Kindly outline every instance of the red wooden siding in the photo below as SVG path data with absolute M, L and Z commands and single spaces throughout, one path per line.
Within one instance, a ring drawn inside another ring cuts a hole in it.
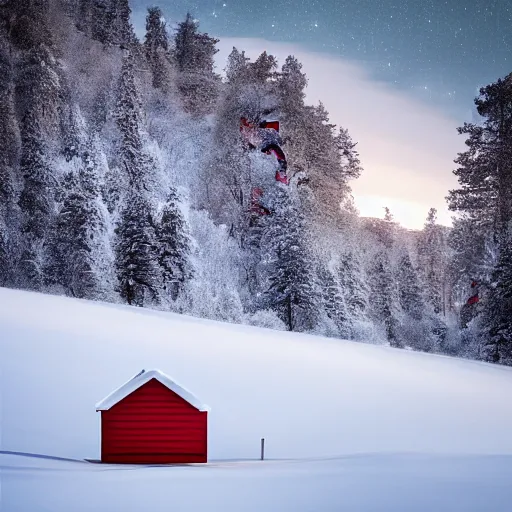
M 207 412 L 199 411 L 179 396 L 155 379 L 152 379 L 108 410 L 101 412 L 101 441 L 102 461 L 109 463 L 172 463 L 207 462 Z

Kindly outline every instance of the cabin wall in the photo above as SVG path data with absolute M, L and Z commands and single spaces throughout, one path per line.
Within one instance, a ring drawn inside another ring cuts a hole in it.
M 140 463 L 144 464 L 159 463 L 199 463 L 207 461 L 207 412 L 199 411 L 179 396 L 155 379 L 152 379 L 108 410 L 101 412 L 101 441 L 102 461 L 109 463 Z

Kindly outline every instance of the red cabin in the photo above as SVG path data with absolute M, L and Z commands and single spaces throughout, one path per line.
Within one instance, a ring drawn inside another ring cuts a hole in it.
M 203 404 L 191 393 L 176 383 L 168 376 L 158 370 L 143 370 L 96 405 L 96 410 L 101 412 L 101 461 L 107 463 L 150 464 L 191 463 L 207 463 L 207 415 L 210 408 Z

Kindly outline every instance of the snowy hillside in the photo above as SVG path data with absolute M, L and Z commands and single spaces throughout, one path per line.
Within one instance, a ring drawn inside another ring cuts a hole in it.
M 204 510 L 209 503 L 213 510 L 328 510 L 357 510 L 509 510 L 512 505 L 508 486 L 512 478 L 512 409 L 508 406 L 512 390 L 512 369 L 383 347 L 202 320 L 176 314 L 0 289 L 1 450 L 73 459 L 66 461 L 0 453 L 2 476 L 2 511 L 40 510 L 107 510 L 115 502 L 119 510 L 140 510 L 142 506 L 183 510 Z M 209 465 L 201 468 L 137 468 L 132 471 L 114 471 L 114 467 L 85 463 L 84 458 L 99 458 L 99 417 L 94 404 L 143 368 L 158 368 L 176 378 L 212 408 L 209 419 Z M 266 437 L 268 462 L 258 462 L 260 437 Z

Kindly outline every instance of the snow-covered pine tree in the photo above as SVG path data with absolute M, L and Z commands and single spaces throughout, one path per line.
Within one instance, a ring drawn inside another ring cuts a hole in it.
M 48 243 L 48 260 L 45 274 L 47 284 L 53 287 L 60 285 L 65 293 L 73 296 L 91 299 L 110 299 L 113 288 L 111 275 L 113 262 L 108 231 L 109 216 L 102 200 L 101 189 L 102 179 L 100 168 L 101 157 L 96 136 L 87 136 L 87 128 L 77 105 L 72 105 L 69 110 L 69 118 L 66 123 L 69 133 L 65 140 L 63 151 L 69 169 L 60 188 L 60 201 L 55 220 Z
M 492 276 L 491 284 L 485 296 L 485 302 L 483 308 L 482 331 L 480 335 L 480 358 L 490 362 L 512 366 L 512 244 L 508 243 L 503 247 L 495 270 Z
M 388 254 L 385 250 L 381 250 L 375 256 L 369 276 L 371 289 L 370 300 L 370 305 L 374 319 L 379 324 L 384 328 L 387 341 L 393 347 L 403 347 L 403 341 L 400 335 L 400 320 L 399 293 L 397 284 L 393 274 Z
M 447 261 L 447 244 L 445 234 L 443 229 L 437 222 L 437 210 L 432 207 L 429 211 L 424 227 L 418 239 L 418 245 L 417 249 L 419 269 L 421 271 L 427 296 L 428 301 L 433 308 L 435 314 L 441 314 L 446 313 L 446 285 L 445 280 Z
M 425 309 L 425 305 L 423 300 L 422 291 L 416 270 L 413 266 L 408 252 L 404 251 L 398 262 L 397 273 L 397 277 L 399 293 L 399 300 L 402 310 L 413 319 L 417 321 L 421 320 Z
M 136 43 L 136 39 L 134 31 L 130 21 L 131 10 L 129 4 L 129 0 L 79 0 L 76 12 L 76 24 L 78 28 L 92 38 L 100 42 L 106 46 L 116 45 L 125 48 L 133 48 Z
M 211 37 L 206 33 L 200 33 L 198 29 L 198 22 L 192 18 L 191 14 L 187 13 L 186 19 L 179 24 L 175 36 L 174 55 L 179 73 L 178 78 L 178 88 L 180 92 L 185 110 L 193 114 L 203 114 L 211 112 L 217 99 L 220 83 L 220 78 L 214 71 L 214 57 L 218 50 L 216 46 L 219 40 Z
M 144 131 L 144 125 L 141 99 L 135 79 L 134 58 L 130 52 L 125 52 L 119 82 L 116 109 L 114 114 L 121 137 L 119 153 L 122 172 L 129 186 L 141 191 L 152 191 L 155 187 L 155 174 L 154 163 L 145 150 L 143 137 Z
M 91 38 L 100 42 L 105 45 L 110 45 L 115 44 L 116 35 L 115 31 L 116 9 L 116 4 L 115 0 L 79 0 L 77 12 L 76 23 L 77 27 Z
M 475 99 L 478 112 L 485 120 L 479 125 L 466 123 L 458 129 L 459 133 L 467 135 L 466 143 L 468 150 L 458 155 L 456 162 L 459 166 L 454 172 L 462 188 L 450 191 L 448 202 L 451 210 L 462 212 L 464 216 L 493 234 L 496 242 L 500 243 L 503 236 L 507 237 L 510 232 L 512 215 L 512 73 L 506 77 L 481 89 L 479 97 Z
M 98 298 L 102 276 L 95 273 L 95 263 L 93 250 L 91 246 L 95 238 L 95 230 L 103 224 L 92 198 L 87 197 L 83 190 L 78 177 L 74 172 L 70 172 L 63 180 L 63 200 L 56 217 L 54 226 L 48 241 L 48 265 L 45 272 L 46 282 L 50 287 L 61 286 L 64 293 L 76 297 L 92 299 Z
M 403 247 L 396 271 L 399 294 L 399 304 L 403 314 L 399 331 L 402 339 L 402 344 L 410 346 L 417 350 L 429 352 L 443 350 L 443 346 L 446 336 L 447 327 L 443 320 L 433 311 L 433 307 L 428 304 L 428 297 L 422 288 L 418 272 L 413 265 L 409 254 Z
M 484 119 L 479 125 L 466 123 L 457 131 L 467 136 L 466 143 L 468 149 L 459 155 L 455 161 L 459 166 L 454 172 L 458 179 L 461 188 L 449 192 L 448 202 L 450 209 L 462 214 L 455 224 L 451 239 L 451 245 L 456 252 L 455 261 L 462 262 L 463 270 L 469 269 L 473 275 L 467 276 L 461 272 L 459 276 L 471 279 L 477 279 L 482 285 L 488 285 L 492 275 L 501 276 L 501 271 L 493 270 L 497 255 L 502 254 L 511 238 L 512 221 L 512 74 L 494 83 L 480 89 L 480 96 L 474 100 L 479 114 Z M 499 287 L 499 282 L 493 281 L 494 285 Z M 466 237 L 471 233 L 471 238 Z
M 145 55 L 152 74 L 152 82 L 154 88 L 167 90 L 170 86 L 169 82 L 171 78 L 171 68 L 169 47 L 169 43 L 166 26 L 162 12 L 159 7 L 149 7 L 146 19 L 146 32 L 144 44 Z
M 263 51 L 253 63 L 248 63 L 247 67 L 249 78 L 254 85 L 264 85 L 276 76 L 277 62 L 276 58 L 265 51 Z
M 315 202 L 313 214 L 317 223 L 336 225 L 339 221 L 342 211 L 341 204 L 345 202 L 350 193 L 349 180 L 358 177 L 361 169 L 355 146 L 346 130 L 337 131 L 337 127 L 329 121 L 329 115 L 321 103 L 315 107 L 307 106 L 295 113 L 290 113 L 283 125 L 284 146 L 291 166 L 305 174 L 309 180 L 308 184 L 315 198 Z
M 239 83 L 247 80 L 248 70 L 248 63 L 250 59 L 245 56 L 245 51 L 240 51 L 234 46 L 227 60 L 227 65 L 225 70 L 228 84 L 234 85 L 238 85 Z
M 306 76 L 302 70 L 302 64 L 293 56 L 288 56 L 282 66 L 281 71 L 277 79 L 277 84 L 280 101 L 280 106 L 284 116 L 284 120 L 287 126 L 293 126 L 298 120 L 302 113 L 304 108 L 305 92 L 308 81 Z
M 350 339 L 352 332 L 350 319 L 347 306 L 340 285 L 334 273 L 328 268 L 321 266 L 318 271 L 318 280 L 321 290 L 321 296 L 324 310 L 327 316 L 336 328 L 336 336 L 346 339 Z
M 363 321 L 367 319 L 369 304 L 370 291 L 361 261 L 354 252 L 346 252 L 340 255 L 340 261 L 337 270 L 339 282 L 347 309 L 348 318 L 350 318 L 352 323 L 355 321 Z
M 303 215 L 299 205 L 295 203 L 288 190 L 277 184 L 273 194 L 273 213 L 268 221 L 269 225 L 263 244 L 269 255 L 268 261 L 268 288 L 265 294 L 265 300 L 268 307 L 277 313 L 290 331 L 308 331 L 315 327 L 318 316 L 318 291 L 316 285 L 316 278 L 308 249 L 307 233 Z
M 17 1 L 5 2 L 2 3 L 3 22 L 5 22 L 10 41 L 16 49 L 24 51 L 32 50 L 42 45 L 50 49 L 53 45 L 51 31 L 48 22 L 48 18 L 50 6 L 50 0 L 34 0 L 21 2 Z
M 18 229 L 17 223 L 16 206 L 17 193 L 16 189 L 15 174 L 17 167 L 20 141 L 18 127 L 14 107 L 12 59 L 10 55 L 9 44 L 3 26 L 0 24 L 0 117 L 1 121 L 0 126 L 0 286 L 14 285 L 14 274 L 13 263 L 16 259 L 15 248 Z
M 124 208 L 121 213 L 121 218 L 116 229 L 117 241 L 115 252 L 115 265 L 117 278 L 119 284 L 118 288 L 121 298 L 130 305 L 143 306 L 149 303 L 154 303 L 158 302 L 162 278 L 155 249 L 156 241 L 151 209 L 149 203 L 140 192 L 132 191 L 126 199 Z
M 163 280 L 163 288 L 164 292 L 169 294 L 170 298 L 175 301 L 187 280 L 191 279 L 193 274 L 192 268 L 189 261 L 190 249 L 190 243 L 187 226 L 178 204 L 179 198 L 174 188 L 171 188 L 156 225 L 156 239 L 158 258 L 158 262 L 160 266 Z
M 130 304 L 142 305 L 150 301 L 158 301 L 161 281 L 161 273 L 158 261 L 159 249 L 155 233 L 154 214 L 151 202 L 158 192 L 158 184 L 157 168 L 151 156 L 147 151 L 140 95 L 135 81 L 133 56 L 127 51 L 124 57 L 119 81 L 118 98 L 115 115 L 121 138 L 119 150 L 119 158 L 122 171 L 122 179 L 127 185 L 127 192 L 124 198 L 120 197 L 121 214 L 115 231 L 117 235 L 116 248 L 116 272 L 120 287 L 121 297 Z
M 116 0 L 115 5 L 115 20 L 116 18 L 115 31 L 117 37 L 116 43 L 125 49 L 129 49 L 135 51 L 134 45 L 138 45 L 138 41 L 135 35 L 133 27 L 130 20 L 131 14 L 131 10 L 129 0 Z
M 22 215 L 21 266 L 19 272 L 21 286 L 39 290 L 43 282 L 43 273 L 45 254 L 45 240 L 55 212 L 54 197 L 56 178 L 51 146 L 52 136 L 58 133 L 59 117 L 60 85 L 56 61 L 47 45 L 41 44 L 25 52 L 19 64 L 18 77 L 15 92 L 17 107 L 20 117 L 21 150 L 20 171 L 23 178 L 23 188 L 18 202 Z

